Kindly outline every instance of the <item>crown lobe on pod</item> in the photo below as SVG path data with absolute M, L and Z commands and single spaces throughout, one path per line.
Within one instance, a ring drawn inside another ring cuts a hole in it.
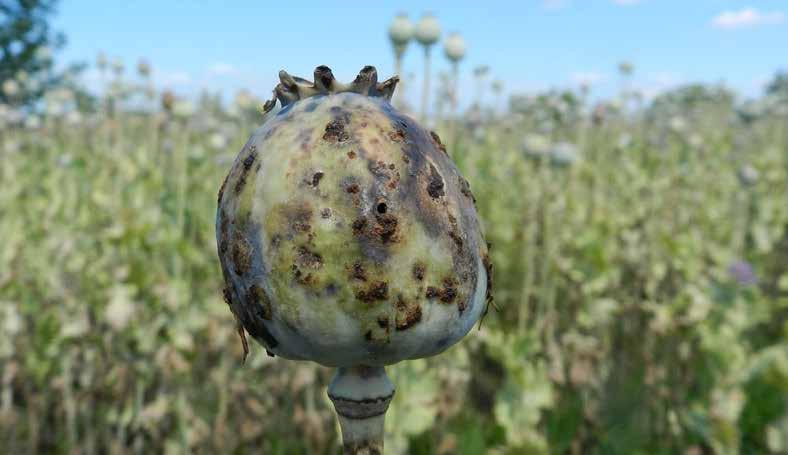
M 284 70 L 279 71 L 280 83 L 274 88 L 272 98 L 265 103 L 263 107 L 264 113 L 270 112 L 275 106 L 278 99 L 283 108 L 296 101 L 318 95 L 348 92 L 352 92 L 373 97 L 379 97 L 390 101 L 399 79 L 396 75 L 379 84 L 375 66 L 365 66 L 351 84 L 343 84 L 335 79 L 331 69 L 327 66 L 321 65 L 314 70 L 312 83 L 302 78 L 292 76 Z

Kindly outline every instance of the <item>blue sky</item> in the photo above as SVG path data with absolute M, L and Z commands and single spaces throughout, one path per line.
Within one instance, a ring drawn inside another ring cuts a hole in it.
M 460 31 L 468 45 L 460 87 L 466 102 L 475 90 L 471 70 L 482 63 L 490 66 L 492 77 L 502 80 L 507 93 L 536 91 L 547 87 L 576 85 L 580 81 L 589 81 L 598 97 L 613 94 L 620 82 L 615 68 L 621 60 L 631 61 L 636 69 L 632 84 L 651 94 L 686 81 L 724 82 L 747 95 L 755 94 L 776 70 L 788 68 L 788 2 L 781 0 L 742 1 L 730 0 L 637 0 L 407 1 L 276 2 L 270 1 L 173 0 L 112 2 L 93 0 L 63 0 L 54 25 L 66 34 L 69 42 L 59 57 L 62 61 L 94 61 L 99 51 L 122 59 L 132 68 L 142 56 L 153 64 L 156 81 L 183 94 L 193 94 L 204 86 L 229 95 L 242 86 L 267 97 L 276 82 L 277 71 L 283 68 L 296 75 L 309 76 L 316 65 L 328 64 L 340 79 L 350 80 L 364 64 L 374 64 L 382 77 L 393 73 L 393 59 L 386 33 L 389 22 L 399 12 L 407 12 L 415 22 L 426 10 L 436 14 L 444 32 Z M 405 55 L 404 72 L 416 74 L 415 83 L 407 89 L 410 98 L 419 94 L 424 52 L 413 42 Z M 434 49 L 433 74 L 449 69 L 441 49 Z M 88 72 L 87 81 L 96 79 Z

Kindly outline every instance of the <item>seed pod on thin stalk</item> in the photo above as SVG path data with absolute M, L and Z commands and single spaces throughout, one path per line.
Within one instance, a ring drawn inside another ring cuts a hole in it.
M 444 43 L 444 52 L 446 56 L 450 61 L 452 65 L 452 76 L 451 85 L 452 85 L 450 102 L 451 114 L 451 125 L 450 144 L 452 148 L 455 144 L 457 105 L 458 100 L 459 78 L 459 63 L 464 57 L 466 50 L 466 45 L 464 40 L 459 33 L 455 32 L 448 36 Z
M 283 108 L 264 122 L 242 149 L 220 189 L 216 222 L 218 251 L 225 282 L 224 297 L 236 319 L 245 350 L 247 332 L 271 354 L 294 360 L 311 360 L 338 370 L 327 391 L 339 416 L 346 453 L 382 453 L 384 416 L 395 390 L 384 368 L 400 361 L 436 355 L 460 340 L 481 317 L 491 299 L 491 263 L 468 182 L 462 177 L 436 135 L 393 108 L 389 102 L 398 78 L 379 83 L 375 67 L 366 66 L 351 84 L 336 82 L 329 67 L 321 66 L 314 71 L 314 83 L 280 71 L 280 81 L 263 110 L 271 112 L 278 101 Z
M 436 18 L 430 13 L 425 13 L 422 17 L 416 27 L 415 34 L 416 40 L 424 47 L 425 57 L 424 76 L 424 81 L 422 97 L 421 116 L 421 121 L 425 123 L 428 109 L 430 84 L 429 85 L 430 73 L 430 52 L 431 46 L 437 42 L 440 36 L 440 26 Z
M 413 37 L 414 31 L 414 25 L 405 13 L 400 13 L 393 21 L 389 27 L 388 31 L 390 40 L 395 54 L 395 76 L 402 78 L 402 59 L 409 43 Z M 400 80 L 398 92 L 394 100 L 404 97 L 404 89 L 402 81 Z

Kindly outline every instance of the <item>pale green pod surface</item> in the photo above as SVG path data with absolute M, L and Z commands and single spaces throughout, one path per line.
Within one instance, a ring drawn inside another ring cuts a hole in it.
M 328 93 L 296 100 L 271 117 L 254 133 L 237 157 L 220 191 L 216 222 L 218 249 L 226 284 L 225 296 L 232 311 L 248 333 L 274 354 L 287 358 L 312 360 L 327 366 L 388 365 L 402 360 L 430 356 L 443 351 L 463 337 L 484 313 L 490 294 L 491 265 L 469 185 L 456 168 L 437 137 L 394 109 L 385 98 L 349 92 Z

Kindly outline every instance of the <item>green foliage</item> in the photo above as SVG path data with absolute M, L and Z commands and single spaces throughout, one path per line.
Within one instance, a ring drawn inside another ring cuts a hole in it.
M 62 76 L 55 74 L 53 70 L 53 52 L 62 47 L 65 41 L 63 35 L 52 31 L 49 25 L 49 20 L 54 11 L 58 0 L 0 0 L 0 103 L 13 104 L 27 104 L 40 98 L 46 90 L 61 80 Z
M 497 307 L 463 342 L 435 358 L 402 363 L 390 369 L 398 390 L 387 418 L 386 448 L 389 453 L 471 454 L 616 453 L 627 454 L 784 453 L 788 448 L 788 140 L 785 117 L 775 113 L 735 121 L 727 95 L 699 88 L 661 99 L 690 107 L 646 110 L 609 109 L 589 115 L 582 97 L 561 92 L 521 101 L 516 114 L 471 113 L 463 129 L 446 120 L 437 128 L 473 189 L 492 249 Z M 10 453 L 338 453 L 338 426 L 324 390 L 332 371 L 314 365 L 271 358 L 255 345 L 245 366 L 231 314 L 221 299 L 214 227 L 216 192 L 234 156 L 260 118 L 252 119 L 253 101 L 226 110 L 208 96 L 196 109 L 176 99 L 160 112 L 155 96 L 133 89 L 108 91 L 94 112 L 73 116 L 75 102 L 30 121 L 0 127 L 0 445 Z M 553 157 L 559 143 L 574 144 L 577 156 L 559 163 Z M 745 180 L 739 176 L 743 164 L 759 172 Z M 523 150 L 525 134 L 538 136 Z

